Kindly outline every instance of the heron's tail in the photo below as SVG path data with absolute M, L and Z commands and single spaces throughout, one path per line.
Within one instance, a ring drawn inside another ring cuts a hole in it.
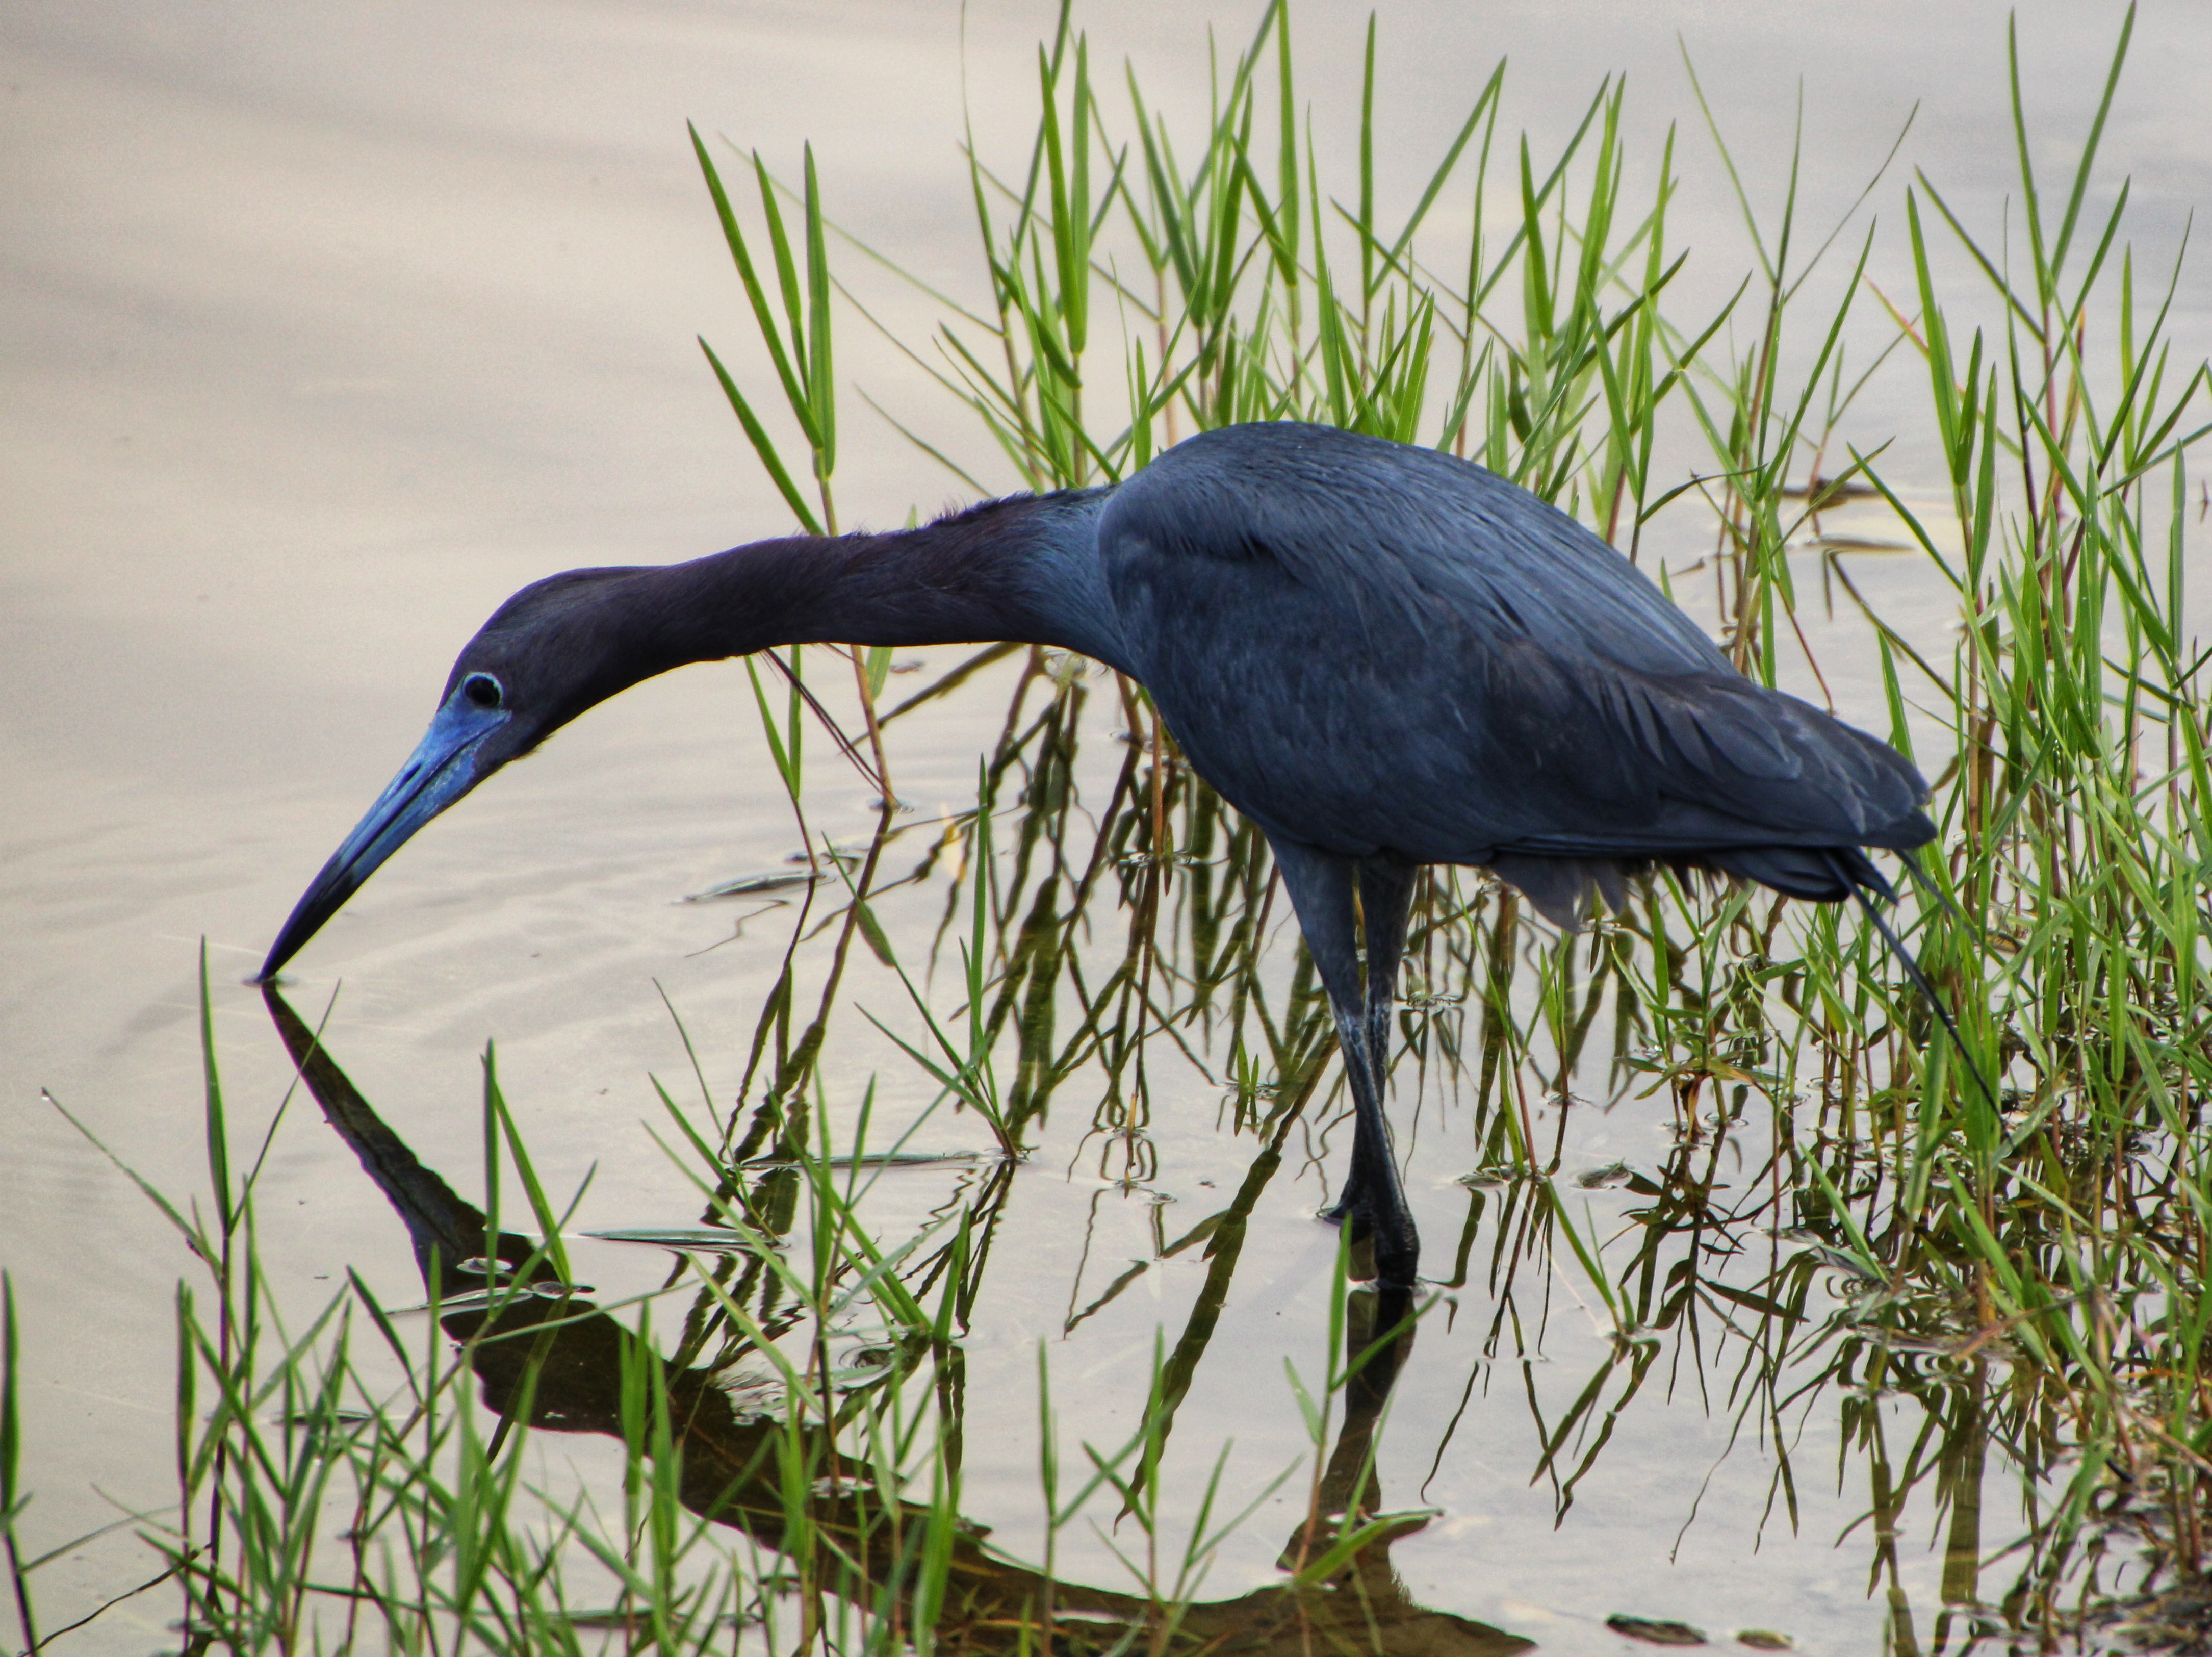
M 1896 894 L 1884 876 L 1858 845 L 1786 845 L 1735 848 L 1704 852 L 1697 861 L 1725 874 L 1765 886 L 1786 895 L 1815 902 L 1834 902 L 1869 890 L 1886 901 L 1894 901 Z

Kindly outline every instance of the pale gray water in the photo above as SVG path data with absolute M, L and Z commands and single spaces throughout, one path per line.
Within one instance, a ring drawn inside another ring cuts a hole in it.
M 738 348 L 750 326 L 682 132 L 687 116 L 793 170 L 810 138 L 836 217 L 933 281 L 971 298 L 981 290 L 960 162 L 961 18 L 951 5 L 556 5 L 78 6 L 0 7 L 0 880 L 9 941 L 0 973 L 0 1262 L 13 1274 L 28 1350 L 28 1467 L 36 1536 L 55 1542 L 170 1493 L 171 1288 L 189 1264 L 157 1215 L 39 1099 L 46 1087 L 167 1189 L 194 1189 L 201 1152 L 193 959 L 208 939 L 231 1098 L 258 1118 L 288 1075 L 256 1001 L 239 987 L 302 884 L 410 746 L 454 647 L 514 585 L 555 568 L 686 557 L 785 526 L 691 339 Z M 476 1165 L 475 1054 L 492 1038 L 543 1168 L 564 1186 L 599 1161 L 586 1224 L 665 1217 L 681 1189 L 639 1131 L 647 1070 L 680 1074 L 682 1052 L 649 980 L 665 983 L 728 1087 L 775 947 L 724 947 L 726 916 L 667 901 L 725 877 L 779 866 L 794 843 L 738 674 L 697 670 L 607 707 L 413 846 L 301 961 L 305 1000 L 344 977 L 334 1036 L 362 1087 L 456 1183 Z M 2013 168 L 2002 82 L 2002 6 L 1385 6 L 1382 18 L 1382 195 L 1402 211 L 1494 59 L 1510 55 L 1509 119 L 1556 143 L 1606 70 L 1626 68 L 1645 167 L 1667 121 L 1682 123 L 1675 243 L 1696 247 L 1675 309 L 1695 315 L 1735 287 L 1748 259 L 1675 50 L 1680 29 L 1763 208 L 1776 204 L 1802 77 L 1807 222 L 1824 225 L 1856 194 L 1916 100 L 1922 113 L 1881 192 L 1880 279 L 1905 294 L 1900 186 L 1917 163 L 1978 227 L 1997 225 Z M 1793 1544 L 1751 1551 L 1765 1473 L 1741 1448 L 1675 1564 L 1666 1553 L 1723 1429 L 1689 1405 L 1630 1421 L 1564 1529 L 1527 1483 L 1528 1445 L 1465 1429 L 1421 1500 L 1447 1516 L 1396 1555 L 1418 1596 L 1571 1650 L 1609 1650 L 1608 1610 L 1797 1629 L 1822 1648 L 1869 1650 L 1881 1636 L 1859 1553 L 1826 1550 L 1860 1497 L 1832 1496 Z M 2195 7 L 2146 6 L 2103 170 L 2136 177 L 2131 235 L 2161 274 L 2212 163 L 2202 107 L 2212 26 Z M 387 1217 L 304 1112 L 276 1141 L 263 1217 L 304 1306 L 349 1264 L 404 1282 Z M 2061 164 L 2094 108 L 2119 8 L 2043 4 L 2021 18 L 2039 163 Z M 1306 1218 L 1322 1188 L 1310 1176 L 1256 1223 L 1237 1310 L 1249 1339 L 1279 1315 L 1317 1362 L 1330 1236 Z M 1042 5 L 970 7 L 964 67 L 979 143 L 1000 155 L 1029 128 Z M 1100 62 L 1133 53 L 1150 95 L 1186 115 L 1203 107 L 1206 21 L 1185 6 L 1115 5 L 1086 19 Z M 848 518 L 894 524 L 960 491 L 848 395 L 839 483 Z M 1095 1395 L 1105 1422 L 1182 1280 L 1159 1271 L 1162 1301 L 1130 1295 L 1066 1360 L 1065 1418 Z M 1273 1349 L 1244 1376 L 1215 1358 L 1184 1419 L 1228 1422 L 1261 1464 L 1300 1430 Z M 1317 130 L 1350 134 L 1364 8 L 1307 3 L 1295 15 Z M 903 793 L 958 801 L 998 716 L 986 696 L 894 748 Z M 990 458 L 935 395 L 855 320 L 840 338 L 843 373 L 978 465 Z M 125 1533 L 40 1575 L 50 1624 L 151 1574 Z M 1440 1360 L 1412 1374 L 1396 1404 L 1413 1495 L 1467 1373 Z M 1022 1412 L 1043 1311 L 978 1341 L 977 1406 Z M 1011 1443 L 1000 1465 L 971 1465 L 971 1508 L 1019 1549 L 1032 1464 Z M 1036 1238 L 1070 1234 L 1098 1189 L 1037 1167 L 1022 1198 Z M 154 1594 L 58 1648 L 150 1650 L 170 1610 Z M 1893 374 L 1850 428 L 1868 442 L 1921 419 L 1918 377 Z M 2172 327 L 2190 362 L 2212 344 L 2212 283 L 2185 271 Z M 1164 1185 L 1205 1171 L 1210 1121 L 1162 1124 Z M 817 828 L 863 830 L 862 791 L 823 765 Z M 1447 1156 L 1416 1204 L 1449 1237 L 1460 1166 Z M 1626 1122 L 1590 1124 L 1589 1159 L 1651 1154 Z M 1280 1528 L 1262 1524 L 1221 1578 L 1265 1574 Z M 883 315 L 918 335 L 927 313 L 878 281 Z M 1250 8 L 1216 12 L 1225 46 L 1242 45 Z M 1932 499 L 1910 454 L 1892 469 Z

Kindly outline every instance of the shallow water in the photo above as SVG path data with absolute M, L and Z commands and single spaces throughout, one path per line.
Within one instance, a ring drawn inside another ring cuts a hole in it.
M 976 289 L 959 166 L 960 22 L 952 8 L 363 7 L 254 15 L 149 4 L 6 15 L 4 70 L 0 571 L 0 889 L 11 942 L 0 978 L 0 1262 L 13 1274 L 28 1350 L 27 1471 L 37 1535 L 58 1542 L 169 1493 L 174 1234 L 39 1095 L 47 1087 L 133 1166 L 178 1192 L 200 1178 L 196 941 L 208 940 L 229 1095 L 243 1116 L 273 1106 L 290 1070 L 243 978 L 307 877 L 410 746 L 453 649 L 507 590 L 555 568 L 691 556 L 785 524 L 696 350 L 693 333 L 735 346 L 749 327 L 681 132 L 686 116 L 792 166 L 811 138 L 836 216 L 935 282 Z M 730 938 L 732 905 L 676 902 L 721 880 L 783 868 L 798 840 L 738 669 L 698 669 L 621 698 L 410 845 L 297 964 L 303 1007 L 343 983 L 330 1037 L 354 1078 L 423 1156 L 465 1189 L 479 1158 L 477 1057 L 489 1039 L 548 1182 L 566 1191 L 596 1167 L 580 1228 L 681 1222 L 696 1205 L 637 1124 L 687 1067 L 662 984 L 726 1096 L 781 950 L 777 911 Z M 1443 1510 L 1391 1556 L 1413 1598 L 1571 1651 L 1616 1649 L 1610 1612 L 1788 1630 L 1810 1649 L 1874 1650 L 1890 1610 L 1869 1593 L 1863 1475 L 1805 1477 L 1796 1529 L 1766 1508 L 1771 1453 L 1689 1368 L 1646 1384 L 1558 1525 L 1534 1437 L 1613 1352 L 1607 1331 L 1556 1283 L 1538 1359 L 1486 1347 L 1494 1307 L 1480 1272 L 1425 1327 L 1393 1403 L 1381 1475 L 1389 1505 Z M 1999 7 L 1849 6 L 1779 22 L 1763 8 L 1716 6 L 1662 21 L 1633 7 L 1395 8 L 1382 17 L 1384 198 L 1408 202 L 1489 66 L 1510 56 L 1509 119 L 1556 143 L 1607 69 L 1626 67 L 1638 131 L 1684 123 L 1683 314 L 1731 290 L 1748 261 L 1674 52 L 1677 25 L 1763 201 L 1773 200 L 1803 76 L 1808 212 L 1823 220 L 1849 203 L 1916 100 L 1926 101 L 1905 149 L 1973 223 L 1997 223 L 2009 166 Z M 970 1419 L 1032 1422 L 1035 1342 L 1050 1341 L 1068 1435 L 1115 1438 L 1140 1405 L 1155 1328 L 1180 1329 L 1202 1266 L 1193 1250 L 1153 1265 L 1071 1335 L 1066 1318 L 1234 1189 L 1254 1145 L 1215 1127 L 1220 1090 L 1181 1082 L 1154 1093 L 1156 1175 L 1129 1186 L 1085 1134 L 1091 1100 L 1068 1096 L 1018 1189 L 970 1351 Z M 1280 1360 L 1318 1367 L 1334 1234 L 1312 1221 L 1346 1143 L 1314 1127 L 1258 1207 L 1222 1327 L 1180 1416 L 1176 1455 L 1201 1468 L 1225 1434 L 1262 1483 L 1304 1441 Z M 2145 9 L 2105 171 L 2136 176 L 2133 234 L 2161 266 L 2212 161 L 2198 108 L 2212 27 L 2187 8 Z M 297 1106 L 275 1139 L 263 1196 L 264 1245 L 307 1307 L 349 1266 L 403 1300 L 410 1268 L 386 1212 L 320 1123 Z M 1012 665 L 895 731 L 894 775 L 921 819 L 973 799 L 975 757 L 998 738 Z M 2023 74 L 2054 165 L 2087 124 L 2115 19 L 2055 7 L 2022 19 Z M 839 478 L 848 518 L 892 524 L 963 491 L 850 399 Z M 1027 131 L 1042 9 L 970 8 L 964 66 L 981 145 Z M 1420 1148 L 1413 1192 L 1437 1272 L 1467 1221 L 1474 1154 L 1453 1107 L 1401 1087 L 1401 1146 Z M 1127 50 L 1170 111 L 1203 106 L 1204 37 L 1178 8 L 1127 7 L 1088 21 L 1108 60 Z M 1034 1447 L 1019 1428 L 970 1439 L 968 1512 L 1016 1553 L 1034 1540 Z M 1350 124 L 1362 10 L 1309 4 L 1297 13 L 1316 123 Z M 1660 1101 L 1574 1113 L 1565 1169 L 1658 1166 L 1672 1143 Z M 46 1619 L 64 1622 L 152 1573 L 126 1529 L 40 1573 Z M 857 320 L 839 342 L 844 372 L 969 458 L 980 446 Z M 160 1594 L 121 1607 L 56 1649 L 145 1651 L 167 1638 Z M 864 834 L 867 790 L 817 752 L 807 796 L 817 832 Z M 1856 566 L 1931 638 L 1947 612 L 1920 566 L 1865 557 Z M 1229 1545 L 1211 1587 L 1233 1593 L 1271 1574 L 1295 1504 Z M 1923 387 L 1908 374 L 1879 382 L 1854 417 L 1863 442 L 1917 423 Z M 1901 1587 L 1925 1619 L 1944 1564 L 1923 1513 L 1901 1556 Z M 896 1057 L 848 1014 L 830 1082 L 843 1091 Z M 919 892 L 881 906 L 901 950 L 926 951 L 942 901 Z M 2174 330 L 2190 361 L 2204 354 L 2212 288 L 2184 272 Z M 592 1282 L 657 1281 L 665 1256 L 589 1245 Z M 1835 1467 L 1835 1414 L 1815 1404 L 1791 1429 L 1806 1468 Z M 887 1176 L 884 1202 L 931 1207 L 951 1176 L 922 1168 Z M 1064 1541 L 1066 1573 L 1104 1583 L 1119 1568 Z M 927 312 L 886 284 L 880 314 L 920 333 Z M 904 1004 L 886 977 L 848 994 L 887 1018 Z M 929 1149 L 984 1142 L 966 1118 L 928 1129 Z M 1088 728 L 1090 765 L 1116 764 L 1103 708 Z M 1611 1186 L 1588 1193 L 1601 1228 L 1635 1199 Z M 1891 470 L 1933 499 L 1909 454 Z

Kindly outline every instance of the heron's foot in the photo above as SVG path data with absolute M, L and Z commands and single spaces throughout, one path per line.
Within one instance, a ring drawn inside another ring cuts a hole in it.
M 1380 1288 L 1387 1292 L 1408 1293 L 1419 1285 L 1419 1240 L 1408 1226 L 1401 1235 L 1393 1238 L 1381 1233 L 1371 1240 L 1375 1263 L 1374 1279 Z
M 1350 1242 L 1348 1269 L 1353 1282 L 1373 1282 L 1384 1290 L 1409 1291 L 1418 1284 L 1419 1239 L 1410 1215 L 1399 1203 L 1373 1203 L 1361 1192 L 1348 1188 L 1332 1208 L 1322 1210 L 1319 1217 L 1329 1224 L 1348 1225 Z

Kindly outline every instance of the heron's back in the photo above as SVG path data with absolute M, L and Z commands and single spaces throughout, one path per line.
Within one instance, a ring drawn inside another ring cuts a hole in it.
M 1390 851 L 1420 861 L 1496 863 L 1501 857 L 1697 861 L 1705 854 L 1767 847 L 1912 846 L 1929 838 L 1920 777 L 1895 751 L 1802 702 L 1745 680 L 1686 615 L 1613 548 L 1524 490 L 1455 457 L 1322 427 L 1283 423 L 1229 428 L 1189 439 L 1116 490 L 1098 523 L 1099 556 L 1137 669 L 1200 773 L 1269 830 L 1352 856 Z

